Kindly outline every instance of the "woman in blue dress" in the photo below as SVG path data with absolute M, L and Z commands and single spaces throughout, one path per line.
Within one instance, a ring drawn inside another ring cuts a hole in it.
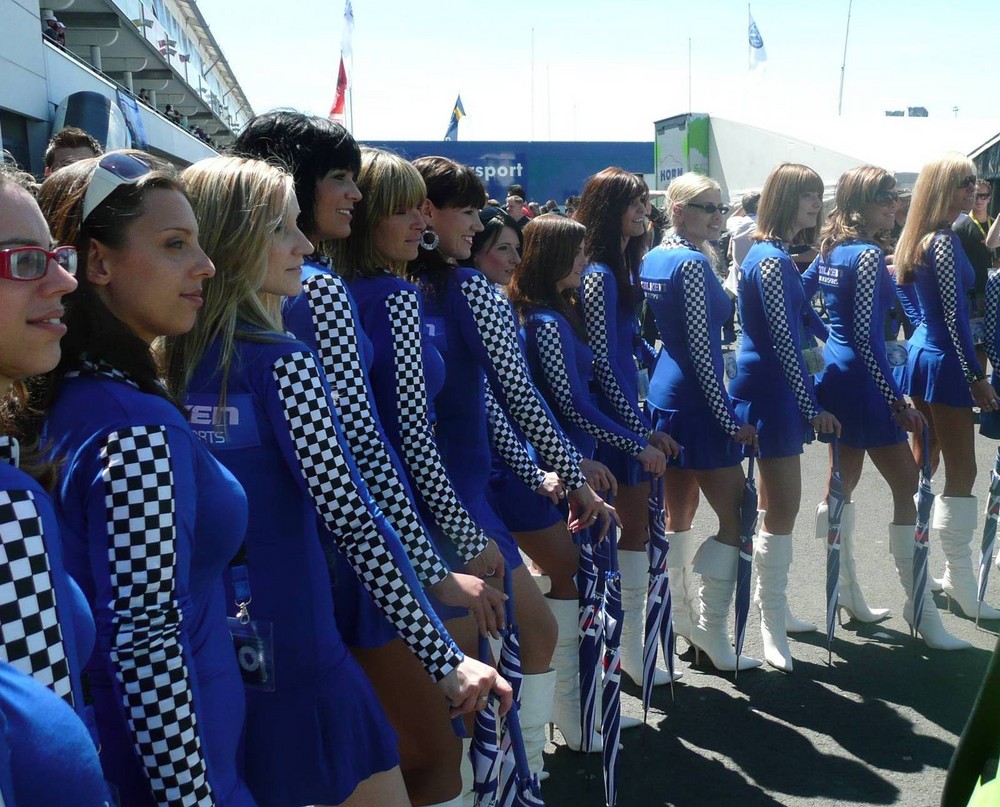
M 666 455 L 674 456 L 678 449 L 669 436 L 653 428 L 640 404 L 639 375 L 647 376 L 656 358 L 652 349 L 639 335 L 638 318 L 641 296 L 638 280 L 639 265 L 646 243 L 648 188 L 640 176 L 611 166 L 588 179 L 573 218 L 587 228 L 585 251 L 590 261 L 584 272 L 582 304 L 587 340 L 594 355 L 594 370 L 600 393 L 598 402 L 602 410 L 626 429 L 644 438 L 643 451 L 637 456 L 600 440 L 594 458 L 607 465 L 619 484 L 614 501 L 623 525 L 618 539 L 623 597 L 635 605 L 624 610 L 623 634 L 643 635 L 644 597 L 648 579 L 648 562 L 645 546 L 648 536 L 648 479 L 661 474 L 666 466 Z
M 863 165 L 845 172 L 836 186 L 835 206 L 823 228 L 819 255 L 802 278 L 808 298 L 819 289 L 831 324 L 824 351 L 825 367 L 816 380 L 818 402 L 840 420 L 839 464 L 846 501 L 841 526 L 839 607 L 864 622 L 886 617 L 888 610 L 867 608 L 858 583 L 855 556 L 855 510 L 851 497 L 859 481 L 866 452 L 891 489 L 894 516 L 889 526 L 890 548 L 908 598 L 903 617 L 912 623 L 912 566 L 917 470 L 906 441 L 906 432 L 920 433 L 927 424 L 922 415 L 907 402 L 895 379 L 886 355 L 882 324 L 895 301 L 894 286 L 876 237 L 892 228 L 898 203 L 893 175 L 881 168 Z M 951 649 L 968 645 L 946 633 L 927 588 L 919 633 L 932 648 Z
M 455 714 L 483 706 L 491 688 L 498 685 L 495 671 L 463 655 L 432 614 L 401 543 L 371 499 L 344 445 L 329 386 L 314 350 L 283 332 L 277 302 L 301 292 L 300 265 L 313 246 L 296 226 L 299 211 L 291 176 L 264 162 L 242 158 L 216 158 L 194 165 L 183 174 L 204 234 L 202 238 L 220 273 L 207 287 L 204 317 L 191 333 L 170 343 L 167 366 L 184 367 L 190 407 L 214 407 L 225 416 L 211 421 L 211 449 L 246 487 L 251 516 L 242 553 L 247 582 L 235 568 L 228 584 L 259 640 L 274 647 L 270 663 L 248 680 L 247 778 L 260 804 L 409 804 L 399 769 L 396 737 L 359 665 L 350 655 L 337 627 L 324 548 L 344 553 L 380 609 L 441 689 Z
M 757 231 L 753 245 L 742 263 L 738 288 L 738 303 L 743 336 L 737 359 L 737 375 L 728 388 L 738 417 L 757 428 L 758 438 L 761 507 L 765 512 L 755 546 L 758 581 L 754 596 L 762 615 L 761 627 L 766 661 L 780 670 L 791 671 L 792 659 L 787 643 L 786 594 L 788 571 L 792 558 L 792 534 L 801 499 L 801 455 L 804 443 L 813 441 L 813 431 L 840 433 L 839 421 L 818 403 L 804 353 L 803 331 L 815 321 L 796 266 L 788 254 L 789 242 L 814 243 L 822 208 L 823 186 L 821 178 L 807 166 L 785 163 L 775 168 L 765 181 L 758 208 Z
M 745 478 L 742 467 L 743 447 L 755 448 L 756 428 L 737 417 L 725 387 L 720 328 L 732 315 L 733 304 L 712 269 L 707 251 L 719 234 L 727 208 L 722 203 L 720 185 L 711 179 L 691 172 L 671 181 L 666 195 L 672 228 L 661 245 L 645 255 L 639 272 L 642 289 L 656 321 L 663 346 L 651 380 L 648 401 L 653 428 L 671 435 L 684 449 L 676 464 L 666 469 L 665 498 L 670 545 L 668 554 L 675 632 L 706 652 L 718 670 L 753 669 L 762 662 L 751 658 L 737 658 L 730 643 L 727 623 L 734 591 L 740 533 L 740 512 Z M 691 534 L 691 529 L 701 490 L 720 521 L 716 535 L 700 543 Z M 694 590 L 693 572 L 701 573 L 701 592 Z
M 925 165 L 918 176 L 908 216 L 894 256 L 897 284 L 914 288 L 923 318 L 909 340 L 904 390 L 929 422 L 932 458 L 939 450 L 947 471 L 943 491 L 936 497 L 931 526 L 938 529 L 946 560 L 943 590 L 966 617 L 1000 618 L 1000 611 L 978 602 L 972 545 L 978 518 L 978 502 L 972 492 L 976 476 L 973 405 L 988 414 L 1000 408 L 997 395 L 977 360 L 969 322 L 967 294 L 974 284 L 974 271 L 950 225 L 961 211 L 973 208 L 977 179 L 975 165 L 965 156 L 954 152 Z M 919 463 L 922 458 L 921 439 L 914 438 L 914 453 Z
M 502 594 L 478 577 L 451 572 L 432 544 L 418 509 L 395 443 L 388 438 L 374 400 L 371 372 L 375 356 L 374 344 L 362 328 L 356 303 L 329 256 L 350 233 L 357 217 L 364 221 L 368 208 L 356 183 L 361 167 L 361 150 L 347 130 L 327 120 L 284 109 L 252 118 L 232 149 L 241 156 L 280 161 L 293 175 L 300 212 L 298 226 L 317 248 L 303 266 L 303 293 L 285 300 L 283 322 L 290 332 L 318 352 L 335 397 L 336 412 L 353 459 L 376 504 L 402 540 L 421 583 L 442 604 L 472 611 L 482 633 L 495 634 L 503 615 Z M 388 716 L 399 735 L 401 766 L 410 799 L 417 802 L 439 803 L 458 790 L 455 734 L 440 707 L 443 695 L 365 591 L 347 560 L 339 554 L 335 561 L 335 603 L 339 630 L 371 681 Z M 485 572 L 501 562 L 497 548 L 476 527 L 456 533 L 468 543 L 470 569 Z M 415 461 L 419 480 L 430 479 L 431 497 L 446 498 L 430 459 L 421 455 Z M 426 718 L 437 709 L 441 721 Z
M 0 578 L 0 686 L 0 796 L 6 805 L 104 805 L 110 802 L 94 740 L 88 729 L 90 709 L 85 705 L 81 675 L 95 643 L 94 621 L 83 594 L 65 570 L 59 525 L 50 496 L 44 488 L 54 482 L 53 466 L 37 457 L 37 426 L 31 414 L 25 379 L 52 370 L 59 361 L 64 297 L 76 288 L 77 251 L 71 246 L 55 248 L 43 215 L 28 188 L 35 180 L 4 163 L 0 167 Z
M 44 439 L 60 462 L 57 504 L 63 519 L 67 569 L 79 583 L 94 611 L 98 642 L 87 669 L 106 776 L 127 805 L 250 805 L 254 802 L 241 777 L 238 752 L 244 726 L 245 702 L 231 636 L 226 627 L 222 571 L 239 547 L 247 521 L 246 499 L 238 482 L 214 460 L 188 426 L 184 411 L 161 383 L 151 345 L 156 339 L 189 331 L 202 307 L 202 286 L 215 269 L 198 244 L 198 225 L 174 172 L 141 152 L 112 152 L 99 159 L 79 161 L 48 177 L 38 197 L 57 240 L 78 247 L 78 289 L 68 296 L 62 362 L 47 378 Z

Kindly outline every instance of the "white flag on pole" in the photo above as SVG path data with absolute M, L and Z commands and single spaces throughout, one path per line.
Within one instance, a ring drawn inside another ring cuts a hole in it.
M 767 56 L 763 40 L 751 12 L 749 16 L 748 38 L 750 54 L 750 70 L 754 69 L 766 62 Z
M 350 57 L 352 54 L 352 42 L 351 42 L 354 26 L 354 20 L 353 9 L 351 0 L 346 0 L 344 15 L 344 23 L 342 35 L 342 45 L 341 52 L 343 57 Z

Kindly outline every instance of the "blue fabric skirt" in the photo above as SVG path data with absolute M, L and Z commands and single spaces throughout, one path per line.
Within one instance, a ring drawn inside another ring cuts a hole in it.
M 742 421 L 756 426 L 758 436 L 759 456 L 765 458 L 794 456 L 803 454 L 803 445 L 812 442 L 815 437 L 814 431 L 809 423 L 804 421 L 790 392 L 786 395 L 777 395 L 769 400 L 749 401 L 734 397 L 732 399 L 736 415 Z
M 648 483 L 651 476 L 642 469 L 641 463 L 625 451 L 603 442 L 598 442 L 593 458 L 607 466 L 611 471 L 620 486 L 631 486 Z
M 836 366 L 827 368 L 817 381 L 816 394 L 821 406 L 835 416 L 842 425 L 841 442 L 851 447 L 864 450 L 892 445 L 908 440 L 906 434 L 899 426 L 884 398 L 868 375 L 849 374 L 841 373 Z M 820 434 L 819 439 L 823 442 L 830 442 L 832 438 L 830 434 Z
M 738 445 L 725 433 L 711 413 L 706 410 L 683 411 L 677 410 L 662 410 L 650 405 L 649 409 L 653 428 L 668 434 L 682 446 L 683 450 L 676 460 L 671 461 L 671 467 L 687 470 L 711 470 L 739 465 L 742 461 L 742 447 Z
M 546 529 L 564 519 L 558 508 L 545 496 L 540 495 L 526 485 L 511 471 L 505 468 L 491 474 L 487 496 L 492 509 L 511 532 L 531 532 Z
M 911 344 L 908 349 L 908 359 L 904 376 L 905 384 L 904 389 L 908 395 L 933 403 L 966 408 L 972 407 L 974 403 L 957 354 L 951 351 L 946 353 L 927 346 L 915 345 Z

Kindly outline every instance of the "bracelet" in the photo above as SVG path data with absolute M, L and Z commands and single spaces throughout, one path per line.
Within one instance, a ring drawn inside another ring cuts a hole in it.
M 892 405 L 891 408 L 893 414 L 896 415 L 900 414 L 913 406 L 913 405 L 904 398 L 897 402 Z
M 977 370 L 966 374 L 965 378 L 968 384 L 971 385 L 976 383 L 985 379 L 986 377 L 985 373 L 981 370 Z

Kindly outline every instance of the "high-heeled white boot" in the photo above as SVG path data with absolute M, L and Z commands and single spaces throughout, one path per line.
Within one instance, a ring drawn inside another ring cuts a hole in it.
M 521 683 L 519 716 L 528 764 L 532 774 L 537 774 L 540 782 L 546 779 L 550 776 L 543 768 L 543 751 L 546 745 L 545 728 L 552 720 L 556 675 L 555 669 L 541 674 L 523 675 Z
M 890 548 L 899 578 L 907 597 L 903 613 L 904 619 L 912 629 L 913 615 L 913 579 L 914 525 L 901 525 L 889 524 Z M 920 624 L 918 632 L 928 647 L 935 649 L 954 650 L 970 648 L 971 644 L 948 633 L 943 624 L 939 612 L 934 604 L 929 585 L 924 592 Z
M 786 595 L 785 610 L 785 634 L 814 632 L 818 629 L 816 624 L 799 619 L 793 615 Z M 757 510 L 758 516 L 756 524 L 756 532 L 762 531 L 766 510 Z
M 856 507 L 852 501 L 844 504 L 841 522 L 838 611 L 847 611 L 851 618 L 864 623 L 874 623 L 891 616 L 891 610 L 887 608 L 870 608 L 866 603 L 857 578 L 857 566 L 855 557 L 855 541 Z M 817 507 L 816 520 L 816 533 L 818 538 L 827 539 L 829 526 L 827 503 L 823 502 Z
M 954 600 L 962 614 L 970 618 L 988 619 L 1000 619 L 1000 612 L 985 603 L 978 604 L 977 575 L 973 568 L 973 557 L 972 544 L 978 520 L 978 501 L 976 497 L 948 497 L 940 495 L 936 497 L 931 526 L 939 530 L 940 541 L 946 558 L 945 572 L 942 582 L 943 591 L 950 600 Z
M 765 660 L 772 666 L 784 672 L 792 672 L 793 662 L 787 639 L 785 620 L 787 604 L 786 594 L 789 568 L 792 560 L 792 535 L 773 535 L 762 530 L 758 535 L 754 548 L 754 563 L 757 573 L 753 599 L 761 614 L 761 630 Z
M 552 720 L 559 729 L 568 747 L 575 751 L 580 751 L 582 746 L 582 732 L 580 712 L 579 663 L 579 606 L 577 600 L 559 600 L 547 598 L 547 602 L 557 622 L 557 640 L 551 663 L 555 671 L 554 696 L 552 712 Z M 600 753 L 603 748 L 602 740 L 596 730 L 592 742 L 591 753 Z
M 699 543 L 690 529 L 679 532 L 668 532 L 669 547 L 666 558 L 671 598 L 671 611 L 675 637 L 682 637 L 689 642 L 693 624 L 697 621 L 699 609 L 697 604 L 698 588 L 692 566 Z
M 642 686 L 643 663 L 644 632 L 649 563 L 647 552 L 628 551 L 619 550 L 618 557 L 621 576 L 621 593 L 623 609 L 623 616 L 620 651 L 621 667 L 622 672 L 630 677 L 635 684 Z M 658 666 L 654 672 L 653 686 L 658 686 L 670 683 L 671 679 L 669 671 Z M 675 672 L 674 680 L 679 679 L 683 673 Z
M 691 641 L 697 650 L 704 651 L 718 670 L 725 671 L 753 669 L 763 664 L 760 660 L 741 655 L 737 658 L 728 633 L 728 620 L 734 592 L 739 548 L 723 544 L 713 537 L 702 543 L 695 555 L 693 568 L 701 577 L 699 617 L 692 630 Z

